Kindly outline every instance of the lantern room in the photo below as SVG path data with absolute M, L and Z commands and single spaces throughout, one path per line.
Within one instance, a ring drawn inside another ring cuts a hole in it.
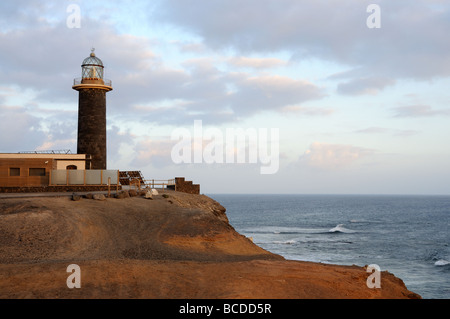
M 89 80 L 96 80 L 103 79 L 103 71 L 104 67 L 102 62 L 99 58 L 95 56 L 94 49 L 92 49 L 91 52 L 90 56 L 85 59 L 84 60 L 82 64 L 82 80 L 86 79 Z
M 104 79 L 104 66 L 102 60 L 95 55 L 94 48 L 92 48 L 89 56 L 83 60 L 81 67 L 82 67 L 82 77 L 74 79 L 73 89 L 78 90 L 82 88 L 92 87 L 95 86 L 95 88 L 101 88 L 107 91 L 112 90 L 111 84 L 111 80 Z

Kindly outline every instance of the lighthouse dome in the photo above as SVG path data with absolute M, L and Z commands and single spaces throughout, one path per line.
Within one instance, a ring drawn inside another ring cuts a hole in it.
M 95 54 L 93 48 L 90 56 L 84 59 L 82 65 L 82 79 L 103 79 L 103 67 L 104 69 L 103 63 Z
M 97 57 L 96 57 L 94 52 L 92 52 L 89 57 L 85 58 L 83 61 L 82 66 L 89 65 L 95 66 L 99 66 L 103 67 L 103 62 Z

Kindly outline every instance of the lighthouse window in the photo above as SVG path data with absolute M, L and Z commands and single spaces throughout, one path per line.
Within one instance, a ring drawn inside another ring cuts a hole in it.
M 29 171 L 29 176 L 43 176 L 47 175 L 45 173 L 45 168 L 30 168 Z

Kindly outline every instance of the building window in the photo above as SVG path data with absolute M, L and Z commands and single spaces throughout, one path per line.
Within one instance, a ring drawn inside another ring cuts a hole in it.
M 65 168 L 68 170 L 77 170 L 77 166 L 75 165 L 69 165 Z
M 10 176 L 20 176 L 20 168 L 10 168 Z
M 30 168 L 29 171 L 29 176 L 46 176 L 46 173 L 45 168 Z

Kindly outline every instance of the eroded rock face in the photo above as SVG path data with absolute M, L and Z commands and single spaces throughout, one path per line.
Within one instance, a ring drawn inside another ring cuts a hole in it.
M 187 208 L 195 208 L 212 213 L 222 221 L 226 223 L 230 223 L 226 215 L 226 208 L 216 201 L 209 197 L 204 195 L 193 195 L 181 193 L 176 193 L 176 196 L 173 196 L 173 201 L 179 206 Z
M 152 201 L 145 200 L 145 196 L 129 197 L 128 192 L 122 191 L 113 198 L 106 198 L 101 194 L 93 194 L 90 200 L 73 201 L 69 198 L 49 198 L 7 199 L 0 201 L 0 229 L 3 233 L 0 237 L 0 262 L 26 262 L 31 260 L 54 261 L 67 258 L 82 259 L 112 258 L 194 260 L 203 261 L 226 260 L 245 260 L 251 258 L 281 258 L 251 243 L 248 239 L 236 232 L 228 222 L 223 206 L 206 196 L 173 192 L 165 196 L 152 196 Z M 246 254 L 232 252 L 234 247 L 245 247 Z

